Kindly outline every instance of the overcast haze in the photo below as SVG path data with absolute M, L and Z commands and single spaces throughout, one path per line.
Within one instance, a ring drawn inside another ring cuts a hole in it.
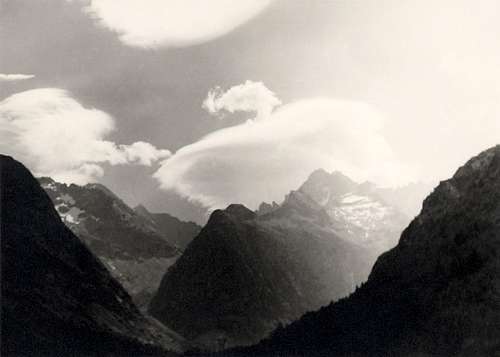
M 499 2 L 495 1 L 404 1 L 400 0 L 332 1 L 323 0 L 229 1 L 159 1 L 0 0 L 0 151 L 16 156 L 38 175 L 49 175 L 62 181 L 82 183 L 99 180 L 132 205 L 143 203 L 154 211 L 167 211 L 186 219 L 200 218 L 180 196 L 213 208 L 239 201 L 253 208 L 261 201 L 281 200 L 284 194 L 300 185 L 311 171 L 320 167 L 330 171 L 337 169 L 360 181 L 369 180 L 388 187 L 416 181 L 432 181 L 447 178 L 471 156 L 500 141 L 500 84 Z

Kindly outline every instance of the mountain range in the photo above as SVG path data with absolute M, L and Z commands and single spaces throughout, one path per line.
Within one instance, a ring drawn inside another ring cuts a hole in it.
M 149 318 L 145 317 L 133 303 L 129 295 L 85 245 L 62 222 L 49 197 L 28 170 L 21 164 L 9 157 L 0 155 L 1 220 L 1 351 L 4 356 L 78 356 L 91 355 L 114 356 L 176 355 L 184 349 L 184 342 L 180 337 Z
M 136 304 L 145 309 L 167 269 L 178 259 L 185 244 L 196 235 L 200 227 L 190 222 L 183 222 L 167 214 L 151 214 L 143 207 L 139 207 L 135 210 L 131 208 L 112 192 L 101 184 L 89 184 L 82 186 L 57 182 L 47 176 L 38 179 L 43 189 L 47 192 L 62 220 L 90 249 L 108 268 L 132 296 Z
M 409 219 L 395 207 L 390 205 L 380 198 L 374 185 L 358 184 L 339 172 L 329 173 L 317 169 L 298 190 L 290 192 L 282 203 L 262 204 L 255 213 L 241 205 L 233 204 L 222 210 L 213 212 L 207 224 L 187 248 L 181 258 L 169 269 L 150 305 L 152 315 L 202 348 L 216 350 L 223 347 L 256 343 L 280 324 L 289 323 L 308 311 L 317 309 L 347 295 L 366 279 L 377 256 L 397 243 L 397 238 Z
M 422 211 L 403 232 L 397 246 L 379 257 L 367 281 L 350 296 L 317 311 L 305 314 L 301 319 L 284 328 L 276 329 L 270 338 L 251 348 L 229 351 L 227 355 L 272 356 L 497 356 L 500 352 L 500 146 L 496 146 L 473 158 L 457 171 L 451 179 L 442 182 L 424 201 Z
M 374 254 L 374 259 L 382 252 L 393 247 L 397 243 L 400 233 L 410 220 L 409 216 L 395 204 L 389 202 L 387 191 L 370 182 L 358 183 L 338 171 L 329 173 L 321 169 L 313 172 L 305 183 L 298 190 L 309 196 L 326 211 L 331 220 L 331 227 L 341 236 L 371 249 Z M 412 197 L 409 192 L 404 192 L 401 196 L 401 201 L 412 202 L 421 202 L 424 197 Z M 394 188 L 392 192 L 398 192 Z
M 463 356 L 499 356 L 500 347 L 500 146 L 496 146 L 469 160 L 451 179 L 441 182 L 423 202 L 420 213 L 407 225 L 418 206 L 414 201 L 427 189 L 416 184 L 397 189 L 380 188 L 370 183 L 357 183 L 339 172 L 314 171 L 299 189 L 290 192 L 281 203 L 263 203 L 256 212 L 236 203 L 212 213 L 204 228 L 165 214 L 150 212 L 142 205 L 132 209 L 101 184 L 65 185 L 48 178 L 35 179 L 23 165 L 6 156 L 0 156 L 2 308 L 1 348 L 4 355 L 39 355 L 172 356 L 186 351 L 221 351 L 220 356 Z M 156 320 L 143 314 L 146 307 Z

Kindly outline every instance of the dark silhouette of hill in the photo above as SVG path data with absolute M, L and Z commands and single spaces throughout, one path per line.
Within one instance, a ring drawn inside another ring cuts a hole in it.
M 21 164 L 9 157 L 1 155 L 0 159 L 1 213 L 1 356 L 40 355 L 59 356 L 102 355 L 125 356 L 162 355 L 174 355 L 173 351 L 181 351 L 182 347 L 176 336 L 141 314 L 127 293 L 83 243 L 63 224 L 50 199 L 30 172 Z

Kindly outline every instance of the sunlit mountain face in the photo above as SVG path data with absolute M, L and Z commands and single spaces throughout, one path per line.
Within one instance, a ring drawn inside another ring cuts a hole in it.
M 140 214 L 128 206 L 118 197 L 103 185 L 97 184 L 89 184 L 82 186 L 73 184 L 69 185 L 56 182 L 49 178 L 45 177 L 39 179 L 42 188 L 47 192 L 62 220 L 92 251 L 101 260 L 132 296 L 134 300 L 142 309 L 146 309 L 148 303 L 158 287 L 162 277 L 168 269 L 179 257 L 183 248 L 180 244 L 193 238 L 199 230 L 198 226 L 180 221 L 166 214 L 159 216 L 170 218 L 169 224 L 164 227 L 159 226 L 152 215 Z

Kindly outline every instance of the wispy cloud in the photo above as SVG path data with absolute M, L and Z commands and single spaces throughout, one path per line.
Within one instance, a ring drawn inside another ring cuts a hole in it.
M 29 74 L 6 74 L 0 73 L 0 82 L 6 82 L 24 80 L 31 79 L 35 77 L 35 75 Z
M 103 111 L 84 107 L 63 90 L 55 88 L 45 88 L 25 91 L 13 95 L 0 102 L 0 151 L 14 156 L 25 163 L 37 175 L 50 176 L 60 181 L 82 184 L 93 181 L 104 174 L 102 164 L 107 163 L 112 165 L 131 164 L 150 165 L 171 155 L 168 150 L 161 150 L 148 143 L 139 141 L 129 145 L 118 144 L 105 139 L 115 128 L 115 123 L 112 117 Z
M 213 0 L 209 1 L 199 0 L 120 0 L 92 0 L 83 10 L 103 26 L 117 33 L 124 44 L 139 47 L 153 48 L 165 46 L 183 46 L 208 41 L 226 34 L 255 16 L 270 4 L 272 0 Z
M 185 146 L 164 162 L 154 176 L 165 190 L 174 190 L 186 197 L 197 200 L 212 208 L 222 207 L 232 202 L 240 202 L 254 208 L 263 200 L 280 200 L 291 189 L 299 186 L 314 169 L 321 168 L 328 170 L 340 170 L 357 180 L 370 180 L 387 185 L 407 182 L 414 178 L 414 171 L 397 160 L 390 146 L 381 134 L 382 116 L 373 108 L 363 103 L 322 98 L 312 98 L 284 105 L 268 115 L 265 120 L 255 120 L 216 131 L 190 145 Z
M 204 101 L 202 107 L 212 114 L 217 114 L 224 110 L 230 113 L 239 111 L 256 113 L 256 120 L 264 119 L 270 115 L 273 109 L 281 104 L 281 102 L 272 91 L 267 88 L 262 82 L 255 82 L 248 80 L 245 83 L 234 86 L 224 92 L 219 86 L 209 91 L 207 97 Z

